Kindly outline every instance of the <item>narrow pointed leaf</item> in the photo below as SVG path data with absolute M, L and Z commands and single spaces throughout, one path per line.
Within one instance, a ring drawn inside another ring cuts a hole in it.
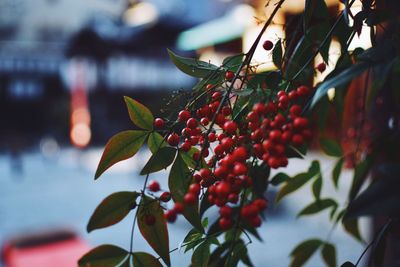
M 278 202 L 285 196 L 295 191 L 301 187 L 310 180 L 313 176 L 312 176 L 308 173 L 300 173 L 291 179 L 287 181 L 285 185 L 280 189 L 277 195 L 276 200 Z
M 343 155 L 343 151 L 339 143 L 338 144 L 335 140 L 326 138 L 322 138 L 320 141 L 320 144 L 322 149 L 327 155 L 336 157 L 340 157 Z
M 277 173 L 271 180 L 270 183 L 275 186 L 279 185 L 280 184 L 289 180 L 290 180 L 290 176 L 289 176 L 285 173 L 279 172 L 281 173 Z
M 306 215 L 309 215 L 317 213 L 323 210 L 331 207 L 333 208 L 338 206 L 338 204 L 332 199 L 320 199 L 322 200 L 318 200 L 312 203 L 303 209 L 298 215 L 298 217 Z
M 282 48 L 281 39 L 279 39 L 278 42 L 276 42 L 275 46 L 272 52 L 272 56 L 273 62 L 277 68 L 281 68 L 282 62 L 282 53 L 283 55 Z
M 130 267 L 134 266 L 132 264 L 132 259 L 130 255 L 129 256 L 129 257 L 125 259 L 125 261 L 120 265 L 117 267 Z
M 338 188 L 338 185 L 339 179 L 344 162 L 344 159 L 342 158 L 340 158 L 336 164 L 333 170 L 332 171 L 332 178 L 335 188 Z
M 148 133 L 144 131 L 132 130 L 128 130 L 119 133 L 115 135 L 110 139 L 106 145 L 95 174 L 95 180 L 106 170 L 116 163 L 134 156 L 140 148 L 145 140 Z
M 129 254 L 127 251 L 119 247 L 112 245 L 102 245 L 93 249 L 84 255 L 78 262 L 79 267 L 105 267 L 116 266 L 124 260 Z
M 361 242 L 364 242 L 364 240 L 363 240 L 359 229 L 358 220 L 357 218 L 353 219 L 346 219 L 342 221 L 343 226 L 346 231 L 347 232 L 356 239 Z
M 87 226 L 87 231 L 90 232 L 96 229 L 107 227 L 115 224 L 122 220 L 131 210 L 134 206 L 137 198 L 140 194 L 137 192 L 118 192 L 112 194 L 103 200 L 98 206 L 91 217 Z
M 173 198 L 175 202 L 183 202 L 184 195 L 188 192 L 188 189 L 193 180 L 191 173 L 182 157 L 180 152 L 179 152 L 173 165 L 172 165 L 168 180 L 168 185 Z M 200 231 L 204 232 L 198 208 L 198 200 L 196 203 L 192 205 L 185 205 L 183 213 L 184 217 L 195 227 Z
M 303 266 L 303 265 L 318 249 L 322 244 L 322 241 L 318 239 L 311 239 L 303 242 L 296 247 L 291 253 L 292 260 L 290 266 L 291 267 L 296 267 Z
M 329 243 L 325 243 L 322 248 L 321 253 L 323 259 L 325 263 L 326 263 L 328 267 L 335 267 L 337 266 L 336 261 L 336 251 L 335 246 Z
M 210 63 L 202 61 L 195 59 L 184 57 L 179 56 L 175 54 L 170 50 L 168 50 L 168 53 L 171 60 L 179 70 L 191 76 L 199 78 L 204 78 L 211 74 L 213 72 L 218 70 L 218 67 Z
M 164 147 L 168 144 L 164 141 L 164 138 L 157 132 L 151 132 L 149 135 L 147 144 L 150 150 L 153 154 L 157 152 L 160 148 Z
M 206 241 L 202 243 L 194 250 L 191 260 L 192 265 L 190 266 L 195 267 L 207 267 L 208 265 L 209 260 L 210 256 L 210 243 Z
M 133 258 L 133 267 L 162 267 L 162 264 L 152 255 L 148 253 L 142 252 L 136 252 L 132 254 Z
M 129 97 L 125 96 L 124 99 L 128 110 L 129 116 L 132 122 L 137 126 L 143 129 L 148 130 L 152 130 L 153 128 L 154 117 L 150 110 L 145 106 L 137 101 Z
M 312 189 L 315 199 L 319 200 L 320 198 L 321 191 L 322 189 L 322 185 L 323 181 L 322 176 L 319 175 L 315 181 L 314 182 L 312 186 Z
M 164 147 L 160 149 L 159 148 L 158 152 L 151 156 L 147 163 L 146 164 L 143 168 L 140 173 L 140 175 L 144 175 L 155 172 L 159 171 L 166 168 L 170 165 L 171 165 L 174 160 L 176 153 L 176 149 L 172 147 Z
M 138 212 L 138 226 L 140 231 L 142 235 L 154 250 L 163 260 L 167 265 L 170 265 L 169 246 L 169 240 L 166 221 L 163 215 L 163 211 L 158 201 L 147 196 L 144 196 L 140 204 Z M 145 223 L 145 217 L 150 215 L 155 217 L 155 222 L 152 226 Z

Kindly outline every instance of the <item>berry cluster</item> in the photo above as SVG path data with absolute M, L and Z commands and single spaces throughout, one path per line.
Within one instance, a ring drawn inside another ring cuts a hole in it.
M 193 112 L 186 109 L 179 111 L 178 120 L 184 126 L 180 134 L 173 132 L 166 139 L 169 145 L 178 147 L 183 151 L 188 151 L 193 147 L 201 148 L 193 155 L 193 159 L 198 162 L 203 158 L 207 160 L 207 166 L 198 166 L 199 170 L 194 170 L 193 177 L 194 183 L 190 185 L 182 203 L 175 203 L 173 208 L 165 212 L 166 219 L 170 222 L 174 222 L 179 214 L 183 212 L 185 206 L 190 206 L 196 204 L 203 188 L 202 198 L 207 196 L 207 200 L 218 207 L 220 216 L 219 223 L 220 228 L 224 230 L 231 228 L 235 217 L 239 216 L 252 227 L 257 227 L 261 225 L 260 213 L 267 208 L 267 199 L 251 197 L 238 205 L 241 194 L 254 184 L 250 172 L 253 165 L 263 163 L 274 169 L 287 166 L 290 147 L 300 147 L 312 137 L 308 119 L 302 116 L 303 102 L 312 93 L 307 86 L 301 86 L 289 92 L 279 91 L 270 101 L 255 103 L 243 119 L 233 120 L 231 106 L 227 104 L 221 107 L 222 93 L 213 85 L 209 84 L 206 88 L 208 93 L 206 103 Z M 155 127 L 160 128 L 164 127 L 164 121 L 158 118 L 154 122 Z M 225 76 L 226 80 L 232 79 L 234 74 L 228 71 Z

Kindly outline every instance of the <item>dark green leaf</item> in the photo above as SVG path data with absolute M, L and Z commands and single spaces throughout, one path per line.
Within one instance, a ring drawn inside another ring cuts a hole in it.
M 158 201 L 147 196 L 143 196 L 139 207 L 137 220 L 139 229 L 142 235 L 149 244 L 154 250 L 163 260 L 167 265 L 170 265 L 169 246 L 169 240 L 166 220 L 165 220 L 163 211 Z M 152 225 L 148 225 L 145 221 L 146 216 L 155 216 L 155 223 Z
M 298 158 L 303 159 L 305 154 L 305 149 L 299 148 L 297 148 L 293 146 L 289 145 L 287 148 L 287 154 L 286 154 L 288 158 Z
M 243 60 L 243 54 L 237 54 L 239 55 L 235 55 L 228 57 L 226 57 L 223 61 L 222 65 L 227 69 L 231 71 L 236 72 L 239 68 Z
M 348 261 L 344 263 L 340 266 L 343 267 L 355 267 L 357 266 L 352 263 Z
M 281 68 L 282 62 L 282 54 L 283 56 L 282 48 L 281 39 L 279 39 L 278 42 L 276 42 L 275 46 L 272 52 L 272 56 L 273 62 L 277 68 Z
M 91 217 L 87 226 L 87 231 L 90 232 L 93 230 L 110 226 L 115 224 L 122 220 L 130 211 L 136 203 L 136 199 L 141 194 L 137 192 L 118 192 L 112 194 L 103 200 L 98 206 Z
M 358 164 L 355 168 L 351 187 L 349 197 L 350 200 L 352 200 L 356 197 L 360 190 L 363 184 L 366 180 L 366 178 L 368 174 L 373 161 L 371 157 L 367 157 L 367 158 Z
M 129 255 L 129 257 L 125 259 L 123 263 L 117 267 L 131 267 L 133 266 L 132 259 L 131 255 Z
M 127 251 L 119 247 L 112 245 L 102 245 L 93 249 L 84 255 L 78 262 L 79 267 L 88 267 L 86 266 L 95 267 L 105 267 L 116 266 L 124 260 L 129 254 Z
M 208 265 L 209 260 L 210 256 L 210 244 L 208 241 L 204 241 L 206 242 L 201 243 L 194 251 L 191 259 L 192 267 L 207 267 Z
M 356 239 L 361 242 L 364 242 L 361 235 L 359 230 L 358 219 L 344 219 L 342 222 L 343 226 L 346 231 L 347 232 Z
M 158 150 L 159 149 L 166 146 L 167 145 L 162 136 L 157 132 L 151 132 L 149 135 L 147 144 L 150 150 L 153 154 L 157 152 Z
M 146 138 L 148 133 L 144 131 L 129 130 L 121 132 L 115 135 L 110 139 L 106 145 L 95 174 L 95 180 L 106 170 L 116 163 L 129 158 L 135 155 L 142 145 Z
M 235 244 L 233 248 L 231 253 L 228 256 L 227 262 L 225 263 L 225 267 L 237 266 L 239 262 L 241 259 L 246 257 L 247 255 L 247 249 L 242 240 L 241 240 Z
M 124 99 L 126 103 L 130 119 L 135 125 L 143 129 L 149 130 L 153 130 L 153 125 L 154 119 L 153 115 L 149 109 L 147 107 L 133 99 L 129 97 L 125 96 L 124 95 Z
M 209 223 L 208 217 L 207 217 L 203 219 L 201 223 L 202 223 L 203 228 L 207 228 Z
M 327 265 L 327 266 L 332 267 L 336 267 L 336 251 L 335 246 L 330 243 L 324 243 L 321 253 L 323 259 Z
M 331 199 L 323 199 L 319 200 L 318 202 L 318 200 L 312 203 L 303 209 L 298 215 L 299 216 L 309 215 L 317 213 L 325 209 L 332 207 L 337 207 L 338 204 L 337 204 L 335 200 Z
M 171 60 L 176 66 L 179 69 L 183 72 L 191 76 L 199 78 L 204 78 L 211 74 L 213 72 L 218 70 L 218 67 L 210 63 L 209 63 L 195 59 L 183 57 L 179 56 L 175 54 L 170 50 L 168 50 L 168 53 Z
M 321 138 L 320 140 L 320 144 L 322 149 L 327 155 L 336 157 L 340 157 L 343 155 L 343 151 L 339 143 L 338 144 L 335 140 L 326 138 Z
M 332 178 L 335 188 L 338 188 L 338 183 L 341 171 L 344 163 L 344 159 L 342 158 L 341 157 L 335 165 L 334 169 L 332 171 Z
M 140 175 L 144 175 L 155 172 L 159 171 L 166 168 L 170 165 L 171 165 L 174 160 L 176 153 L 176 149 L 172 147 L 164 147 L 160 149 L 159 150 L 156 154 L 152 155 L 142 170 L 141 169 Z
M 203 234 L 198 230 L 195 228 L 193 228 L 186 236 L 183 241 L 182 246 L 185 246 L 185 252 L 186 252 L 191 249 L 198 245 L 203 239 Z
M 168 185 L 175 202 L 179 202 L 183 203 L 184 196 L 188 191 L 188 189 L 193 180 L 191 173 L 182 157 L 180 151 L 173 165 L 170 172 L 168 180 Z M 184 217 L 195 227 L 202 232 L 204 231 L 201 222 L 200 214 L 199 213 L 197 200 L 196 203 L 192 205 L 185 205 L 183 213 Z
M 310 108 L 312 109 L 315 105 L 327 92 L 330 88 L 335 88 L 351 80 L 360 75 L 374 65 L 372 62 L 360 62 L 362 63 L 355 64 L 334 77 L 324 81 L 318 88 L 312 99 Z
M 322 176 L 318 175 L 312 186 L 312 189 L 315 199 L 318 200 L 320 199 L 320 197 L 322 186 L 323 181 Z
M 136 252 L 132 254 L 133 258 L 133 266 L 136 267 L 162 267 L 161 263 L 152 255 L 144 252 Z
M 267 189 L 268 183 L 268 178 L 270 173 L 270 169 L 267 165 L 263 164 L 261 165 L 256 165 L 251 168 L 249 174 L 253 181 L 253 190 L 256 195 L 260 197 L 262 197 L 265 193 Z
M 383 266 L 384 261 L 385 257 L 386 245 L 386 240 L 389 228 L 390 228 L 390 222 L 387 222 L 380 231 L 376 238 L 372 253 L 374 262 L 374 266 Z
M 270 183 L 275 186 L 279 185 L 280 184 L 289 180 L 290 179 L 290 175 L 289 177 L 286 173 L 279 172 L 281 173 L 277 173 L 271 180 Z
M 303 266 L 303 265 L 318 249 L 323 243 L 321 240 L 317 239 L 311 239 L 303 242 L 296 247 L 291 253 L 292 260 L 290 266 L 292 267 Z
M 200 150 L 195 147 L 191 147 L 191 148 L 188 152 L 180 151 L 180 154 L 182 158 L 186 164 L 188 166 L 191 168 L 195 168 L 198 163 L 198 162 L 193 159 L 193 154 L 198 153 L 200 153 Z M 202 162 L 196 167 L 208 168 L 208 166 L 203 158 L 202 157 Z

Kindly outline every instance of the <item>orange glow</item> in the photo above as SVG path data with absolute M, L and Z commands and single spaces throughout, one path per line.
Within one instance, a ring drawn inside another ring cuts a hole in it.
M 73 125 L 70 132 L 70 137 L 72 144 L 80 148 L 82 148 L 88 145 L 90 141 L 91 137 L 91 132 L 90 128 L 87 124 L 83 123 L 79 123 Z
M 90 123 L 90 114 L 86 107 L 84 108 L 80 107 L 82 108 L 77 108 L 71 112 L 71 124 L 73 125 L 79 123 L 84 123 L 89 125 Z

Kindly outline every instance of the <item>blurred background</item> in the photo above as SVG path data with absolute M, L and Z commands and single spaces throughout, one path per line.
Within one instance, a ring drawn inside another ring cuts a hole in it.
M 115 226 L 88 234 L 85 230 L 89 217 L 99 202 L 112 192 L 138 189 L 144 180 L 137 174 L 150 155 L 143 150 L 133 159 L 117 164 L 98 181 L 94 182 L 93 177 L 105 143 L 114 133 L 135 127 L 130 123 L 122 97 L 127 95 L 145 104 L 158 116 L 172 93 L 189 90 L 196 80 L 182 73 L 168 60 L 167 47 L 182 56 L 196 57 L 219 65 L 226 56 L 247 51 L 276 1 L 252 0 L 150 0 L 146 1 L 110 0 L 0 0 L 0 243 L 4 267 L 35 266 L 64 266 L 53 263 L 63 257 L 66 266 L 76 266 L 76 260 L 91 247 L 105 243 L 115 244 L 128 248 L 132 216 Z M 290 260 L 288 255 L 294 246 L 303 239 L 311 237 L 329 237 L 338 244 L 339 262 L 357 259 L 364 247 L 339 229 L 331 234 L 327 214 L 314 218 L 295 219 L 296 213 L 313 199 L 308 189 L 304 189 L 285 201 L 267 215 L 267 221 L 259 230 L 265 242 L 251 244 L 250 253 L 256 266 L 287 266 Z M 275 41 L 292 35 L 293 27 L 283 27 L 286 22 L 296 23 L 304 6 L 304 1 L 287 0 L 263 38 Z M 315 150 L 305 161 L 291 160 L 289 172 L 305 171 L 313 158 L 322 159 L 322 170 L 329 174 L 334 166 L 332 159 L 323 157 Z M 170 227 L 171 248 L 177 247 L 190 227 L 180 220 Z M 274 69 L 270 53 L 258 48 L 254 60 L 260 64 L 260 70 Z M 350 179 L 341 179 L 342 192 L 336 192 L 331 185 L 325 186 L 323 193 L 344 197 Z M 176 251 L 172 256 L 174 266 L 189 266 L 190 256 Z M 363 30 L 353 43 L 354 47 L 370 47 L 368 30 Z M 331 45 L 331 62 L 326 73 L 332 68 L 340 53 L 340 46 L 334 41 Z M 138 234 L 135 238 L 134 249 L 152 252 Z M 337 0 L 326 1 L 332 14 L 343 8 Z M 308 264 L 313 267 L 323 265 L 319 256 L 314 256 Z M 166 188 L 166 178 L 160 173 L 153 176 Z M 43 265 L 45 257 L 52 258 L 53 265 Z M 314 84 L 325 77 L 321 74 L 317 75 Z M 361 4 L 357 0 L 354 9 L 361 9 Z

